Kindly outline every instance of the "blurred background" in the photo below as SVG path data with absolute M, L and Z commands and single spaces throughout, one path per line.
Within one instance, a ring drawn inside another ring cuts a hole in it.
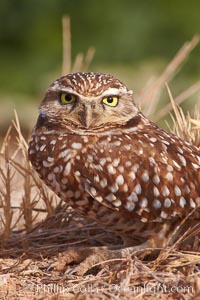
M 132 0 L 121 1 L 111 0 L 94 1 L 90 0 L 36 0 L 32 1 L 22 0 L 0 0 L 0 44 L 0 130 L 2 134 L 10 123 L 13 116 L 13 109 L 17 110 L 22 125 L 25 131 L 29 132 L 35 121 L 37 113 L 37 109 L 46 89 L 51 82 L 61 75 L 62 67 L 62 24 L 61 20 L 63 15 L 69 15 L 71 19 L 72 63 L 78 53 L 86 53 L 90 46 L 95 48 L 95 55 L 89 67 L 89 71 L 108 72 L 118 77 L 137 93 L 147 84 L 149 79 L 160 75 L 169 62 L 184 43 L 200 32 L 200 1 L 196 0 L 185 1 L 179 0 L 169 0 L 165 1 L 155 0 L 142 1 Z M 175 96 L 195 82 L 200 79 L 200 46 L 198 45 L 194 50 L 180 72 L 170 84 L 170 88 Z M 186 110 L 192 110 L 195 103 L 199 103 L 199 93 L 184 104 Z M 163 102 L 169 101 L 166 92 L 162 99 Z

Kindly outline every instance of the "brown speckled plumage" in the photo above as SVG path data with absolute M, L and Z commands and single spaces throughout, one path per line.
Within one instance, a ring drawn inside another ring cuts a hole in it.
M 199 149 L 182 140 L 178 137 L 161 129 L 142 114 L 135 105 L 132 96 L 132 91 L 128 90 L 126 86 L 112 76 L 98 73 L 76 73 L 64 76 L 54 82 L 48 89 L 40 108 L 40 114 L 30 142 L 29 155 L 32 164 L 46 184 L 59 196 L 65 200 L 76 210 L 81 214 L 92 218 L 111 229 L 120 233 L 125 241 L 129 237 L 138 235 L 150 240 L 159 232 L 161 241 L 172 230 L 177 222 L 186 216 L 195 208 L 200 207 L 200 153 Z M 70 93 L 76 97 L 76 101 L 70 104 L 63 105 L 60 101 L 60 93 Z M 111 107 L 102 103 L 102 99 L 109 96 L 114 96 L 118 98 L 118 105 Z

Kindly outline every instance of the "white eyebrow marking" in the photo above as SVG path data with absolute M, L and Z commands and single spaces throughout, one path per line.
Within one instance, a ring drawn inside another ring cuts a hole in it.
M 108 88 L 108 89 L 104 91 L 101 95 L 101 96 L 114 95 L 119 95 L 121 90 L 117 88 Z M 127 92 L 127 90 L 125 89 L 123 89 L 126 94 Z
M 54 91 L 66 93 L 71 93 L 77 96 L 82 98 L 84 100 L 93 100 L 97 99 L 97 100 L 102 98 L 103 97 L 109 96 L 111 95 L 116 96 L 114 95 L 119 96 L 123 94 L 127 94 L 127 92 L 126 88 L 109 88 L 101 94 L 95 97 L 96 96 L 85 96 L 77 92 L 77 91 L 70 87 L 60 86 L 56 84 L 57 85 L 52 86 L 48 88 L 48 91 Z
M 48 91 L 52 91 L 63 92 L 72 93 L 76 95 L 80 95 L 79 94 L 75 92 L 73 88 L 64 86 L 55 85 L 50 87 L 49 87 Z

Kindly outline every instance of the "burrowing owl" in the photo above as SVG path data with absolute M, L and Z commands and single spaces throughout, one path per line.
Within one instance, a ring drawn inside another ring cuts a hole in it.
M 122 82 L 110 75 L 97 73 L 76 73 L 64 76 L 52 83 L 48 89 L 40 107 L 40 113 L 30 142 L 29 155 L 32 164 L 46 184 L 60 197 L 82 215 L 89 217 L 104 225 L 111 230 L 119 233 L 128 243 L 137 236 L 149 241 L 156 240 L 156 244 L 163 243 L 164 239 L 173 229 L 177 222 L 186 216 L 194 209 L 200 206 L 200 150 L 178 137 L 161 129 L 142 114 L 134 103 L 132 93 Z M 198 217 L 197 212 L 194 217 Z

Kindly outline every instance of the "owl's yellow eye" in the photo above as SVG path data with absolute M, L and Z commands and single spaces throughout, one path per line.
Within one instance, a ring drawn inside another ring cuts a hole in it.
M 104 98 L 102 99 L 104 100 L 102 100 L 104 104 L 108 105 L 109 106 L 116 107 L 118 103 L 118 97 L 114 96 L 109 96 Z
M 66 105 L 66 104 L 70 104 L 76 101 L 76 96 L 72 94 L 68 93 L 62 93 L 60 97 L 61 103 L 61 104 Z

